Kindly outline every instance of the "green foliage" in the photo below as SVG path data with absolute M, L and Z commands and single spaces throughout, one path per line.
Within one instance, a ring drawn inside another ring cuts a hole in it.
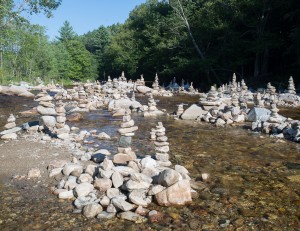
M 67 41 L 76 39 L 77 36 L 73 29 L 74 28 L 70 25 L 69 21 L 64 21 L 63 25 L 59 30 L 59 32 L 60 36 L 56 38 L 58 39 L 62 42 L 67 42 Z

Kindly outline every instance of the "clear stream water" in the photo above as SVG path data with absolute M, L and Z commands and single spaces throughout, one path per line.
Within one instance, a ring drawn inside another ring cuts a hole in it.
M 194 199 L 191 205 L 180 207 L 159 207 L 153 204 L 150 209 L 156 209 L 164 214 L 164 219 L 156 223 L 137 224 L 117 219 L 106 221 L 95 219 L 87 219 L 79 214 L 73 214 L 71 201 L 61 201 L 49 192 L 49 186 L 35 186 L 28 182 L 18 182 L 0 185 L 0 230 L 7 230 L 154 230 L 299 230 L 300 224 L 300 144 L 285 140 L 280 141 L 258 133 L 251 132 L 248 128 L 248 124 L 234 127 L 217 128 L 209 124 L 190 121 L 175 120 L 170 117 L 164 116 L 157 119 L 152 118 L 146 119 L 139 114 L 135 112 L 132 116 L 139 128 L 134 138 L 132 147 L 138 156 L 143 156 L 147 154 L 154 154 L 153 144 L 148 140 L 151 128 L 155 127 L 157 121 L 162 121 L 166 129 L 166 134 L 169 139 L 171 160 L 173 164 L 180 164 L 186 167 L 194 179 L 199 182 L 202 173 L 210 173 L 210 182 L 205 183 L 206 189 L 198 191 L 198 198 Z M 114 138 L 110 141 L 90 140 L 96 142 L 90 145 L 106 148 L 115 153 L 118 140 L 117 130 L 121 118 L 113 118 L 105 109 L 85 114 L 83 121 L 70 124 L 82 129 L 103 131 Z M 0 127 L 4 125 L 9 113 L 17 113 L 35 106 L 36 102 L 24 98 L 0 96 Z M 197 103 L 198 97 L 176 96 L 171 98 L 156 98 L 160 109 L 164 108 L 169 112 L 175 111 L 178 103 Z M 278 113 L 297 119 L 300 119 L 300 108 L 287 108 Z M 26 122 L 35 118 L 19 117 L 19 123 Z M 143 103 L 148 100 L 143 97 L 138 97 Z

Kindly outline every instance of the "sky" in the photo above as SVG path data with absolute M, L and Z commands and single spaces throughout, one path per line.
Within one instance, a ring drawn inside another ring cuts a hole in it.
M 43 14 L 27 16 L 27 19 L 33 24 L 38 24 L 46 27 L 46 33 L 49 37 L 50 40 L 54 40 L 56 36 L 59 36 L 58 30 L 62 27 L 64 21 L 69 21 L 75 32 L 79 35 L 86 33 L 95 29 L 102 25 L 107 26 L 117 23 L 124 23 L 128 17 L 131 10 L 132 10 L 137 6 L 147 1 L 145 0 L 62 0 L 62 4 L 58 8 L 57 10 L 53 11 L 53 17 L 49 19 L 45 16 Z

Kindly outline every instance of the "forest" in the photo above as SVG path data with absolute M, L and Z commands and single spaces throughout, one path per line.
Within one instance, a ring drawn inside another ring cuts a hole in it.
M 38 77 L 45 82 L 54 81 L 58 83 L 64 82 L 93 80 L 106 81 L 108 76 L 117 77 L 124 71 L 127 78 L 138 79 L 142 73 L 146 81 L 153 81 L 156 72 L 159 76 L 161 85 L 168 84 L 175 76 L 178 83 L 183 80 L 192 82 L 203 91 L 213 84 L 221 84 L 230 80 L 234 71 L 239 79 L 244 79 L 249 86 L 265 86 L 267 81 L 278 87 L 286 87 L 289 76 L 293 76 L 296 83 L 300 80 L 300 0 L 282 1 L 278 0 L 148 0 L 144 3 L 135 7 L 124 24 L 117 24 L 106 27 L 99 22 L 99 28 L 82 35 L 77 35 L 68 21 L 64 22 L 59 31 L 59 36 L 53 41 L 49 41 L 42 26 L 30 24 L 22 15 L 23 12 L 32 13 L 44 12 L 50 18 L 52 11 L 59 7 L 61 0 L 25 0 L 17 7 L 12 0 L 1 0 L 0 11 L 0 84 L 23 81 L 35 83 Z

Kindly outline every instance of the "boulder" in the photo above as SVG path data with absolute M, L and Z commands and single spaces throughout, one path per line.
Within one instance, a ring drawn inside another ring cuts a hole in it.
M 0 86 L 0 94 L 11 95 L 15 95 L 23 97 L 34 98 L 35 95 L 28 91 L 26 87 L 19 86 L 15 86 L 13 85 L 9 87 L 7 86 Z
M 136 89 L 139 93 L 145 94 L 151 92 L 152 92 L 152 88 L 145 86 L 137 86 Z
M 63 170 L 63 174 L 67 176 L 68 176 L 72 173 L 76 172 L 80 174 L 79 175 L 83 172 L 83 166 L 82 166 L 78 164 L 72 163 L 67 163 L 69 164 L 65 164 Z
M 186 120 L 194 120 L 198 118 L 196 117 L 202 116 L 208 113 L 200 107 L 195 104 L 194 104 L 189 107 L 189 108 L 185 110 L 181 116 L 181 119 Z
M 41 118 L 42 124 L 48 127 L 52 127 L 51 128 L 55 127 L 56 123 L 56 118 L 53 116 L 42 116 Z
M 112 182 L 114 187 L 117 188 L 118 188 L 122 185 L 123 185 L 124 178 L 123 177 L 119 172 L 114 172 L 112 176 Z
M 37 108 L 38 113 L 40 113 L 42 115 L 57 115 L 57 114 L 54 108 L 47 108 L 39 105 Z
M 253 107 L 248 113 L 246 119 L 248 120 L 246 121 L 254 122 L 259 121 L 264 122 L 266 121 L 270 118 L 271 112 L 270 110 L 265 108 L 261 108 Z
M 155 198 L 158 204 L 162 206 L 181 205 L 183 205 L 192 201 L 191 194 L 191 189 L 189 180 L 181 180 L 164 190 L 156 194 L 155 193 Z

